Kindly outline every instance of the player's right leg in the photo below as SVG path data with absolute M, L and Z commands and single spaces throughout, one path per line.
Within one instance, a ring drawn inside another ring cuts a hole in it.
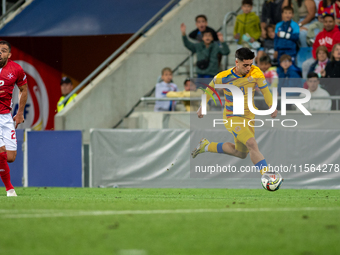
M 259 169 L 261 174 L 263 175 L 264 173 L 268 171 L 267 163 L 264 157 L 261 152 L 260 152 L 256 141 L 254 137 L 250 137 L 246 142 L 246 145 L 249 151 L 251 161 L 253 162 L 255 166 Z
M 11 183 L 10 174 L 10 170 L 8 162 L 14 162 L 16 155 L 17 144 L 16 137 L 13 120 L 11 114 L 4 114 L 0 116 L 0 175 L 3 182 L 6 188 L 7 196 L 17 196 L 13 186 Z

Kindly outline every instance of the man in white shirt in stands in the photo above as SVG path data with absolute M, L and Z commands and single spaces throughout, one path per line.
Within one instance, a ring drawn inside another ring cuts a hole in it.
M 320 87 L 319 83 L 319 79 L 317 74 L 313 72 L 312 72 L 307 75 L 307 80 L 308 90 L 309 90 L 311 94 L 311 98 L 308 103 L 303 104 L 306 109 L 310 111 L 329 111 L 331 110 L 331 106 L 332 104 L 331 99 L 314 99 L 312 98 L 319 97 L 330 97 L 329 93 L 325 90 Z M 301 96 L 304 97 L 304 95 Z

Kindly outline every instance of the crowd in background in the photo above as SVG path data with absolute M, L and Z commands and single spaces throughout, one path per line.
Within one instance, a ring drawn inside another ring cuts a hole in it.
M 238 48 L 245 47 L 249 48 L 256 54 L 255 63 L 263 72 L 271 89 L 276 86 L 280 97 L 282 87 L 304 87 L 311 92 L 312 97 L 326 97 L 330 95 L 340 95 L 340 87 L 337 81 L 329 79 L 320 85 L 320 78 L 340 78 L 340 0 L 267 0 L 263 3 L 261 17 L 252 11 L 253 7 L 253 0 L 242 0 L 241 13 L 237 15 L 234 27 L 233 36 Z M 230 54 L 230 50 L 221 33 L 208 26 L 208 18 L 204 15 L 198 15 L 195 19 L 197 29 L 187 35 L 186 27 L 183 22 L 180 28 L 182 35 L 183 45 L 197 56 L 196 68 L 197 78 L 213 78 L 220 70 L 220 64 L 221 56 Z M 156 97 L 166 97 L 167 93 L 177 90 L 177 86 L 163 79 L 156 87 Z M 331 106 L 329 99 L 312 100 L 306 107 L 310 110 L 326 110 L 335 109 L 335 103 Z M 155 110 L 173 110 L 173 103 L 168 101 L 165 108 L 159 108 L 160 102 L 156 103 Z M 312 52 L 312 58 L 303 59 L 303 53 L 308 52 L 310 48 Z M 304 61 L 301 68 L 298 67 L 297 60 L 300 56 Z M 196 92 L 196 87 L 191 90 Z M 190 111 L 190 106 L 185 108 Z M 161 104 L 165 105 L 164 100 Z

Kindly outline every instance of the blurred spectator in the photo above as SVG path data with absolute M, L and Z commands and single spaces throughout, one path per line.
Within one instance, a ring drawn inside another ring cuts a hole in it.
M 323 24 L 323 20 L 322 18 L 322 22 L 318 21 L 315 22 L 308 27 L 308 29 L 306 37 L 306 42 L 309 47 L 310 47 L 314 44 L 316 36 L 319 32 L 323 30 L 324 26 Z
M 281 11 L 281 7 L 284 0 L 266 0 L 263 5 L 262 7 L 261 24 L 261 32 L 262 34 L 261 36 L 264 40 L 266 37 L 266 28 L 268 24 L 272 24 L 275 25 L 282 20 Z
M 260 38 L 261 34 L 260 20 L 258 16 L 253 12 L 251 12 L 253 7 L 253 0 L 242 0 L 242 4 L 241 8 L 243 12 L 242 14 L 237 15 L 235 24 L 234 29 L 234 37 L 237 41 L 238 45 L 245 47 L 252 48 L 257 48 L 252 45 L 252 44 Z
M 334 78 L 332 79 L 325 79 L 323 83 L 323 88 L 328 91 L 329 95 L 335 96 L 340 95 L 340 47 L 340 43 L 336 43 L 333 47 L 331 54 L 331 60 L 326 66 L 325 70 L 321 72 L 322 77 L 329 78 Z M 336 100 L 332 100 L 332 110 L 338 110 L 336 106 Z M 337 100 L 339 105 L 339 100 Z
M 155 97 L 158 98 L 165 98 L 167 93 L 171 91 L 177 91 L 177 85 L 173 83 L 172 82 L 172 76 L 173 78 L 172 70 L 167 67 L 162 69 L 162 81 L 156 84 L 155 89 Z M 173 101 L 156 101 L 155 104 L 154 111 L 174 111 L 175 109 L 175 102 Z
M 339 28 L 335 24 L 334 16 L 329 14 L 325 14 L 323 18 L 324 29 L 316 36 L 315 42 L 313 45 L 313 56 L 315 60 L 316 58 L 316 49 L 321 45 L 325 45 L 327 48 L 329 53 L 332 49 L 334 44 L 340 41 L 340 37 Z
M 306 109 L 310 111 L 330 111 L 332 103 L 331 99 L 314 99 L 312 98 L 319 97 L 330 97 L 329 93 L 325 90 L 320 87 L 319 83 L 319 78 L 317 74 L 313 72 L 309 73 L 308 72 L 307 79 L 308 90 L 309 90 L 311 94 L 311 98 L 308 102 L 303 104 Z M 304 97 L 306 96 L 301 94 L 302 95 L 299 96 Z
M 339 27 L 340 23 L 340 0 L 335 0 L 334 7 L 335 13 L 335 17 L 336 25 L 338 25 Z
M 336 1 L 334 0 L 329 0 L 325 1 L 319 1 L 317 6 L 318 6 L 317 16 L 318 20 L 309 26 L 307 34 L 307 45 L 311 45 L 315 42 L 315 38 L 318 33 L 324 28 L 323 21 L 323 17 L 326 15 L 330 15 L 335 16 L 336 20 L 335 19 L 336 23 L 339 16 L 340 15 L 339 8 L 334 2 Z
M 294 9 L 294 15 L 293 20 L 298 23 L 298 24 L 300 28 L 299 40 L 300 40 L 301 47 L 308 47 L 307 43 L 306 38 L 309 25 L 315 20 L 316 8 L 315 2 L 312 0 L 284 0 L 283 7 L 285 6 L 289 6 L 290 3 Z
M 277 69 L 276 67 L 272 67 L 271 62 L 271 60 L 269 56 L 263 55 L 259 60 L 259 62 L 258 67 L 260 68 L 264 75 L 268 84 L 269 90 L 270 88 L 271 92 L 273 87 L 277 87 L 278 83 L 278 78 Z
M 318 12 L 318 18 L 321 23 L 323 18 L 323 17 L 325 14 L 334 15 L 338 10 L 334 9 L 336 8 L 335 4 L 334 6 L 335 0 L 323 0 L 319 2 L 318 9 L 317 14 Z
M 269 56 L 272 62 L 272 64 L 276 65 L 277 63 L 276 54 L 274 48 L 275 29 L 275 25 L 269 24 L 266 28 L 266 39 L 263 41 L 262 46 L 262 47 L 258 49 L 257 58 L 258 61 L 262 56 L 267 55 Z
M 284 87 L 298 87 L 302 88 L 303 86 L 302 82 L 301 77 L 294 66 L 292 62 L 292 59 L 290 55 L 283 54 L 280 58 L 280 65 L 277 70 L 278 75 L 279 79 L 278 88 L 278 95 L 281 96 L 281 88 Z M 287 93 L 287 96 L 299 96 L 300 93 Z
M 189 98 L 201 97 L 202 93 L 203 95 L 203 90 L 199 89 L 197 90 L 196 84 L 188 78 L 184 80 L 184 91 L 174 92 L 169 92 L 165 95 L 168 97 L 177 98 L 175 97 L 180 98 L 184 97 Z M 186 111 L 190 112 L 197 111 L 200 105 L 200 101 L 183 101 L 183 105 L 185 106 Z
M 319 4 L 322 0 L 314 0 L 316 6 L 318 9 Z M 318 13 L 316 13 L 316 17 L 318 17 Z
M 218 41 L 217 32 L 216 34 L 215 30 L 208 26 L 208 21 L 206 16 L 202 14 L 197 16 L 196 16 L 195 20 L 197 29 L 193 30 L 195 31 L 190 32 L 189 36 L 190 38 L 199 41 L 197 42 L 202 42 L 202 34 L 204 31 L 208 31 L 212 34 L 214 41 Z
M 338 43 L 334 45 L 331 53 L 331 60 L 326 66 L 325 70 L 321 72 L 322 77 L 331 78 L 340 78 L 340 43 Z
M 64 99 L 73 89 L 73 85 L 71 79 L 68 77 L 63 77 L 61 80 L 60 84 L 61 88 L 61 93 L 62 95 L 59 100 L 57 104 L 57 111 L 59 112 L 68 104 L 72 101 L 74 100 L 74 99 L 77 95 L 75 92 L 65 103 L 60 106 L 59 105 Z
M 224 42 L 223 35 L 220 33 L 217 34 L 218 38 L 221 43 L 221 48 L 218 43 L 213 41 L 213 37 L 210 31 L 205 31 L 203 33 L 202 42 L 198 43 L 194 43 L 190 42 L 186 35 L 186 27 L 184 23 L 182 23 L 180 29 L 181 29 L 183 42 L 186 48 L 192 52 L 197 54 L 197 60 L 196 64 L 197 78 L 212 78 L 219 72 L 218 55 L 219 53 L 223 55 L 228 55 L 230 51 L 228 45 Z
M 329 14 L 325 14 L 323 18 L 324 29 L 317 35 L 315 41 L 313 45 L 313 58 L 311 58 L 305 61 L 302 66 L 303 72 L 303 78 L 305 78 L 308 73 L 308 71 L 313 62 L 315 61 L 316 57 L 316 50 L 319 46 L 324 45 L 328 48 L 328 52 L 331 52 L 333 45 L 339 42 L 340 42 L 340 34 L 338 26 L 335 26 L 334 16 Z
M 278 54 L 278 60 L 283 54 L 287 54 L 292 57 L 292 61 L 295 62 L 295 58 L 297 53 L 296 46 L 297 48 L 297 42 L 299 39 L 299 25 L 291 19 L 293 18 L 294 10 L 289 6 L 285 6 L 282 10 L 282 21 L 277 24 L 275 31 L 274 47 Z
M 300 29 L 300 34 L 299 36 L 301 47 L 308 47 L 307 42 L 307 33 L 309 25 L 310 25 L 315 21 L 316 6 L 314 1 L 312 0 L 284 0 L 282 6 L 289 6 L 290 3 L 294 10 L 294 14 L 293 19 L 297 24 L 298 22 Z
M 267 55 L 263 55 L 258 61 L 258 66 L 263 73 L 266 79 L 269 88 L 272 93 L 272 87 L 277 87 L 278 81 L 277 67 L 272 67 L 270 57 Z M 268 107 L 264 100 L 255 100 L 255 106 L 260 110 L 264 110 L 268 109 Z M 260 96 L 263 94 L 257 86 L 255 88 L 255 96 Z
M 319 76 L 317 77 L 321 77 L 321 73 L 325 68 L 328 62 L 329 62 L 328 53 L 329 55 L 327 47 L 323 45 L 322 45 L 318 47 L 316 51 L 316 55 L 317 59 L 311 66 L 308 73 L 314 72 L 315 73 Z

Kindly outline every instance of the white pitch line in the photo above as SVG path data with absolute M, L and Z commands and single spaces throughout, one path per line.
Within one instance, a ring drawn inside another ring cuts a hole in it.
M 133 210 L 111 211 L 70 211 L 66 212 L 53 210 L 49 213 L 45 213 L 29 214 L 25 213 L 21 214 L 9 214 L 1 215 L 0 218 L 39 218 L 62 217 L 90 216 L 120 215 L 138 215 L 161 214 L 175 214 L 198 213 L 218 213 L 241 212 L 281 212 L 304 211 L 321 211 L 340 210 L 340 207 L 302 207 L 300 208 L 237 208 L 209 209 L 184 209 L 162 210 Z
M 46 212 L 47 213 L 54 212 L 58 212 L 62 211 L 63 212 L 67 211 L 67 208 L 66 210 L 60 209 L 0 209 L 0 213 L 13 213 L 18 212 L 16 213 L 21 213 L 25 212 L 25 213 L 29 212 L 36 213 L 42 213 Z M 77 210 L 68 210 L 74 212 Z

